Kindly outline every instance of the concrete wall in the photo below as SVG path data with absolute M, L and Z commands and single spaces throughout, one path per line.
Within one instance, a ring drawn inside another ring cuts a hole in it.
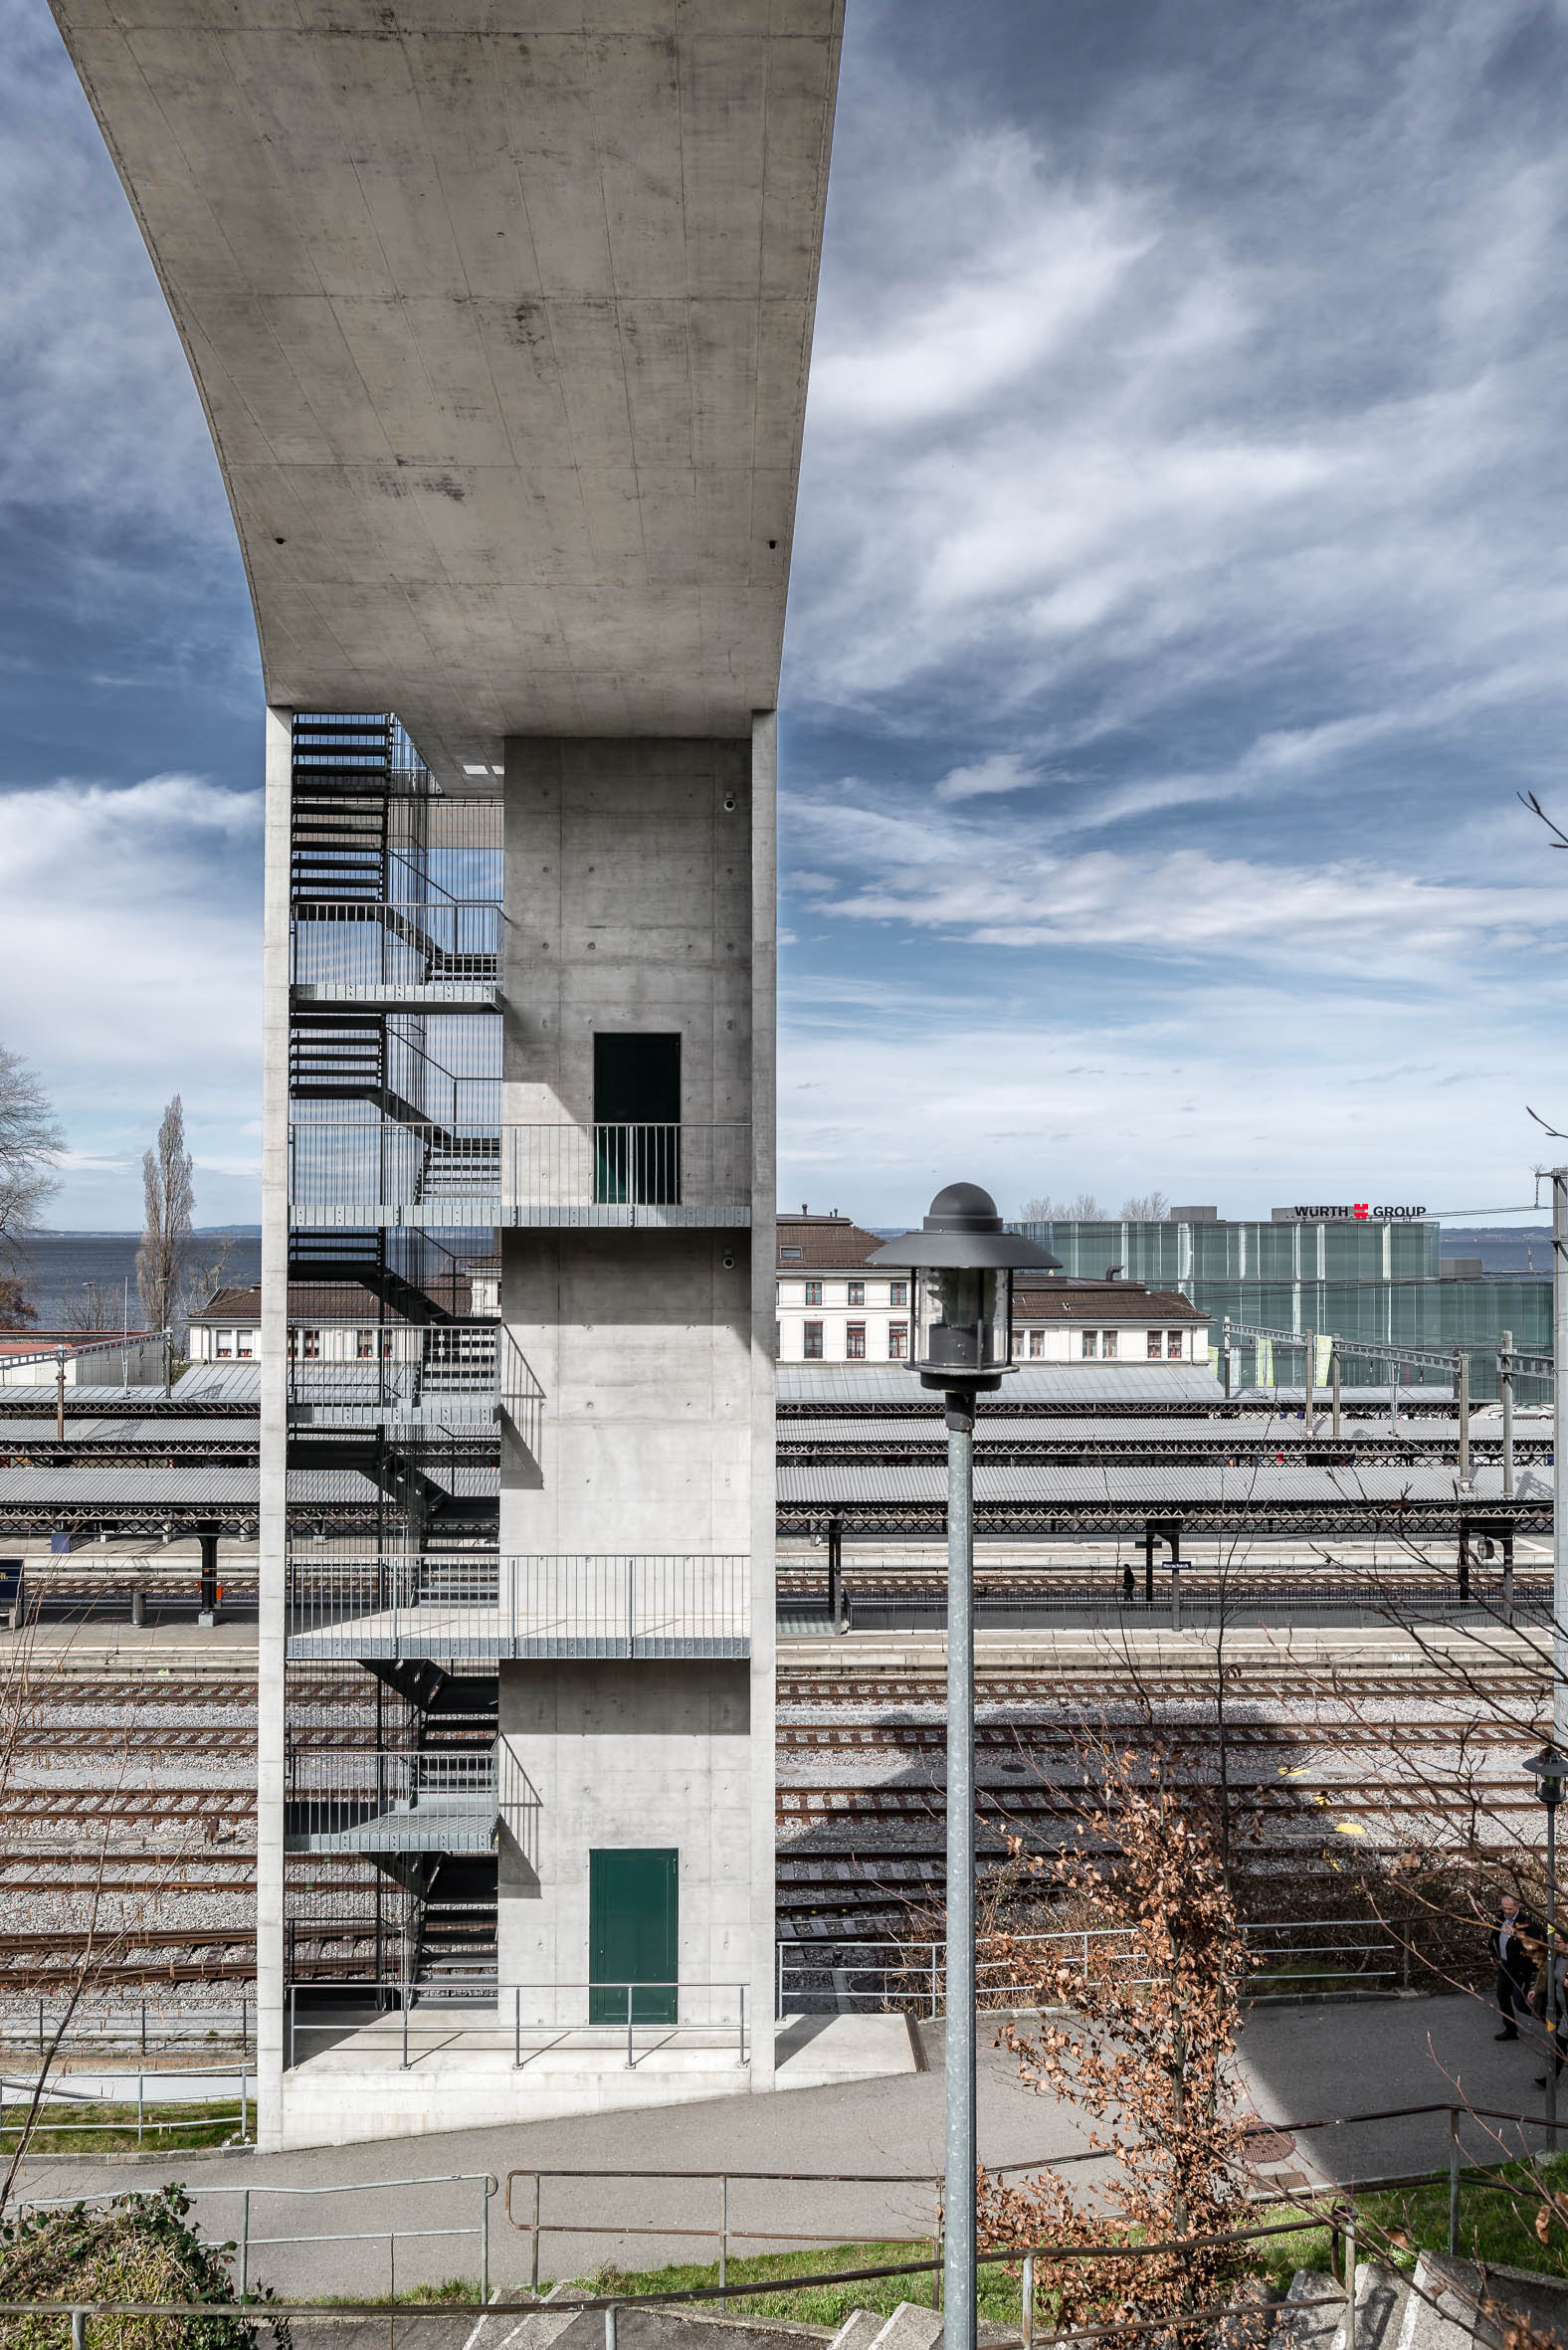
M 750 1978 L 751 1850 L 748 1669 L 744 1663 L 586 1663 L 502 1665 L 499 1695 L 504 1831 L 499 1869 L 498 1968 L 503 2016 L 510 1986 L 573 1985 L 556 2017 L 541 2009 L 541 2021 L 585 2022 L 589 1950 L 589 1851 L 677 1847 L 682 1982 L 715 1987 L 707 2003 L 696 1989 L 682 1998 L 682 2021 L 722 2021 L 736 2012 L 735 1987 Z
M 522 1228 L 501 1234 L 501 1313 L 545 1392 L 537 1464 L 513 1453 L 502 1463 L 501 1554 L 751 1555 L 761 1479 L 769 1526 L 754 1568 L 753 1630 L 765 1616 L 763 1670 L 771 1674 L 772 761 L 761 763 L 758 801 L 751 741 L 515 739 L 506 742 L 503 1116 L 510 1123 L 591 1124 L 596 1032 L 680 1033 L 682 1044 L 683 1192 L 713 1156 L 699 1129 L 730 1128 L 763 1213 L 764 1278 L 753 1275 L 752 1232 L 743 1225 L 666 1229 Z M 753 1773 L 754 1667 L 740 1661 L 502 1666 L 501 1719 L 510 1829 L 498 1875 L 501 1997 L 514 1983 L 585 1982 L 588 1968 L 588 1853 L 603 1847 L 680 1849 L 682 1977 L 719 1987 L 746 1983 L 753 2012 L 771 2012 L 771 1776 L 763 1827 Z M 765 1073 L 753 1069 L 754 924 L 763 922 Z M 762 1696 L 755 1751 L 771 1744 L 771 1681 Z M 732 2014 L 736 1993 L 726 1987 L 711 2004 Z

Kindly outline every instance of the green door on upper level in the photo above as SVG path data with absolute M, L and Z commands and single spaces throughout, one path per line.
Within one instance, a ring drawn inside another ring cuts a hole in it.
M 678 1850 L 595 1850 L 589 1856 L 590 2023 L 626 2024 L 629 1986 L 633 2023 L 676 2023 L 678 2015 L 679 1936 Z

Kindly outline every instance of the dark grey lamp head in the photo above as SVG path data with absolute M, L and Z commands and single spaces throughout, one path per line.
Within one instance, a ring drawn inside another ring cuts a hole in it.
M 1014 1268 L 1060 1269 L 1060 1261 L 1038 1244 L 1004 1231 L 994 1199 L 978 1185 L 956 1182 L 937 1193 L 920 1231 L 903 1234 L 875 1253 L 870 1264 L 910 1270 L 912 1277 L 913 1342 L 910 1365 L 925 1386 L 942 1390 L 994 1391 L 1011 1364 L 1011 1278 Z

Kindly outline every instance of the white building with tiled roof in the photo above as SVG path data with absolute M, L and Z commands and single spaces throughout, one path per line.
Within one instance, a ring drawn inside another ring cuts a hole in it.
M 909 1359 L 909 1275 L 869 1265 L 882 1240 L 836 1211 L 814 1214 L 804 1207 L 798 1215 L 780 1214 L 777 1226 L 776 1288 L 776 1349 L 779 1362 L 901 1362 Z M 1208 1315 L 1176 1290 L 1149 1290 L 1143 1283 L 1110 1277 L 1099 1280 L 1020 1276 L 1014 1288 L 1014 1357 L 1019 1361 L 1208 1364 Z
M 868 1260 L 883 1244 L 880 1235 L 860 1228 L 837 1212 L 814 1214 L 804 1207 L 798 1216 L 780 1215 L 777 1226 L 776 1350 L 780 1362 L 906 1361 L 909 1347 L 909 1275 L 869 1269 Z

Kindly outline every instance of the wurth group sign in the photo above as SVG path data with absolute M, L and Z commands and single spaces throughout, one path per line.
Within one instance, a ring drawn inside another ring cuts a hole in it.
M 1418 1221 L 1425 1218 L 1427 1211 L 1424 1206 L 1353 1203 L 1333 1205 L 1295 1206 L 1290 1212 L 1296 1220 L 1307 1222 L 1332 1221 Z

